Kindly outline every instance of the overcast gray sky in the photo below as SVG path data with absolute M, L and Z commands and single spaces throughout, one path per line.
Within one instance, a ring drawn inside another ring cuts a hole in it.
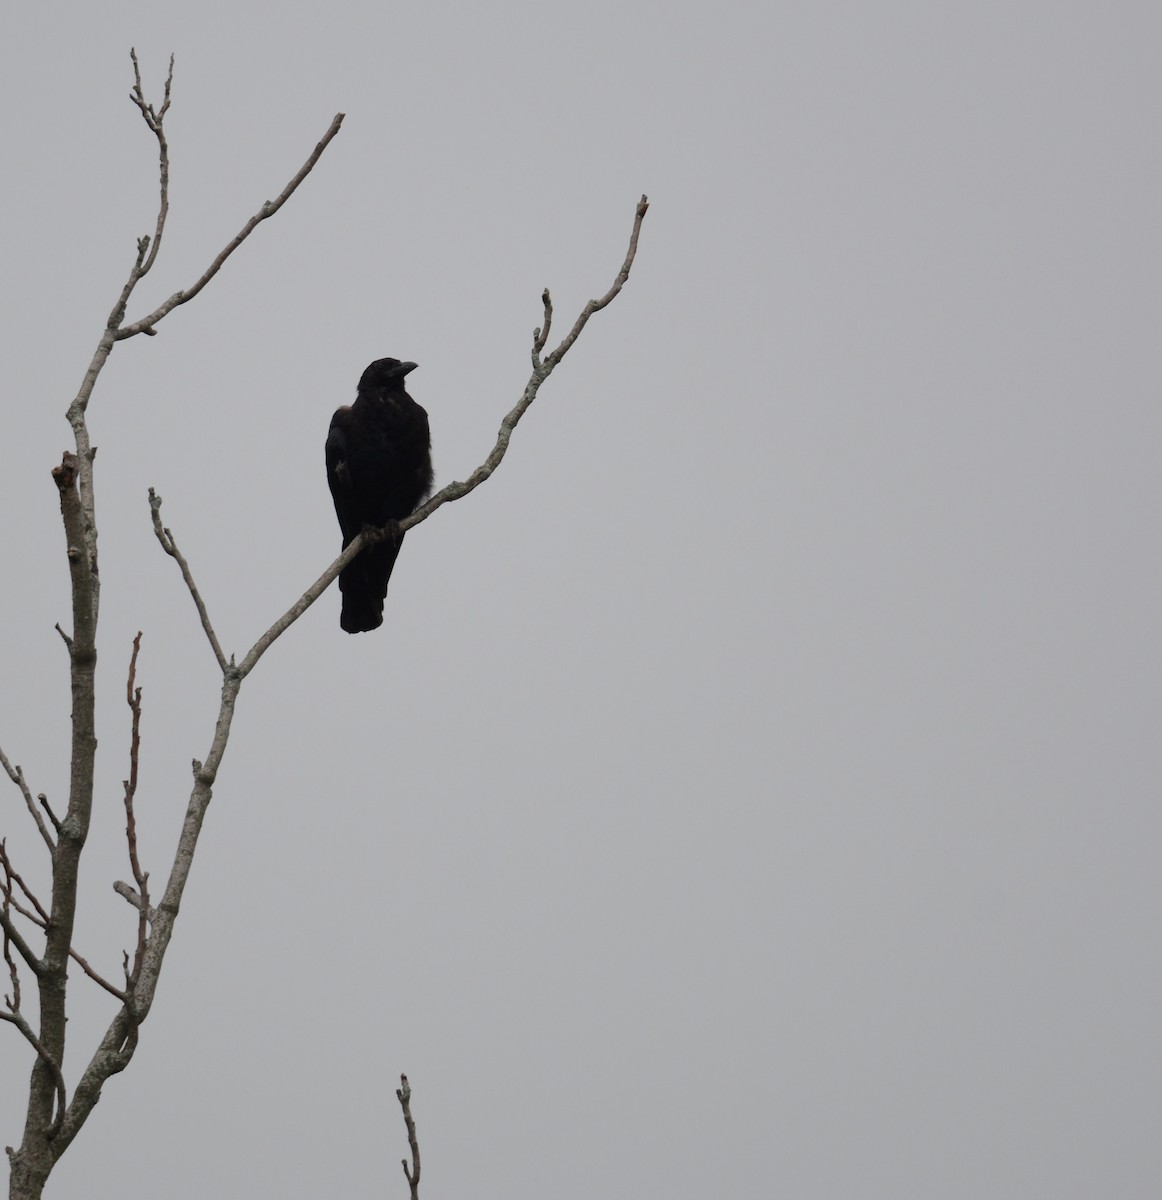
M 249 680 L 143 1045 L 54 1174 L 51 1196 L 404 1196 L 397 1074 L 412 1078 L 428 1197 L 1081 1198 L 1162 1194 L 1159 739 L 1162 708 L 1160 156 L 1157 4 L 1014 3 L 275 5 L 209 3 L 9 6 L 0 75 L 5 173 L 1 491 L 0 746 L 59 804 L 67 782 L 66 574 L 52 467 L 71 438 L 63 416 L 155 207 L 155 145 L 127 97 L 135 44 L 154 100 L 174 51 L 172 210 L 162 256 L 129 315 L 188 285 L 256 208 L 279 191 L 340 110 L 345 126 L 305 185 L 196 301 L 116 351 L 93 399 L 103 583 L 99 802 L 86 866 L 79 949 L 114 975 L 133 917 L 109 885 L 126 874 L 119 799 L 129 740 L 123 681 L 133 633 L 143 629 L 144 744 L 139 808 L 146 865 L 163 878 L 189 790 L 189 760 L 207 753 L 218 696 L 214 664 L 176 570 L 151 538 L 145 489 L 156 486 L 229 651 L 241 653 L 339 551 L 321 455 L 328 420 L 374 357 L 415 359 L 409 390 L 430 412 L 438 485 L 471 472 L 524 384 L 541 288 L 552 288 L 561 325 L 614 278 L 641 192 L 652 198 L 633 279 L 544 388 L 494 479 L 408 536 L 379 632 L 344 636 L 333 590 L 282 640 Z M 19 1143 L 29 1052 L 0 1026 L 0 1143 Z M 113 1008 L 78 977 L 67 1076 L 74 1081 Z M 6 788 L 0 824 L 28 877 L 46 877 L 16 789 Z

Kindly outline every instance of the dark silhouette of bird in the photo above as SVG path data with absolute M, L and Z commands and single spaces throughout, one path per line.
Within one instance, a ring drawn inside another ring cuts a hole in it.
M 433 483 L 428 413 L 407 394 L 403 380 L 418 364 L 385 357 L 370 364 L 360 379 L 354 404 L 337 409 L 332 419 L 326 443 L 327 477 L 346 548 L 365 526 L 380 527 L 409 515 L 427 496 Z M 338 576 L 342 597 L 341 626 L 348 633 L 368 631 L 380 626 L 389 579 L 403 540 L 403 534 L 364 548 Z

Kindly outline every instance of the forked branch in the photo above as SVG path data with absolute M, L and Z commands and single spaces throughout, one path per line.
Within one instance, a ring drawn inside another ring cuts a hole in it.
M 245 240 L 261 222 L 276 214 L 307 176 L 340 128 L 345 114 L 337 113 L 331 124 L 304 164 L 275 200 L 265 202 L 226 246 L 191 287 L 174 293 L 149 315 L 117 329 L 114 340 L 120 341 L 141 333 L 154 334 L 157 323 L 175 308 L 190 301 L 209 283 L 230 256 Z
M 134 70 L 135 82 L 130 98 L 139 109 L 149 129 L 154 133 L 159 145 L 159 159 L 160 197 L 158 214 L 152 244 L 147 236 L 139 240 L 139 250 L 136 274 L 138 279 L 147 274 L 156 260 L 160 247 L 168 210 L 169 163 L 168 146 L 164 130 L 164 118 L 170 106 L 174 64 L 174 55 L 170 56 L 162 106 L 159 110 L 146 102 L 143 90 L 140 69 L 135 49 L 130 49 Z

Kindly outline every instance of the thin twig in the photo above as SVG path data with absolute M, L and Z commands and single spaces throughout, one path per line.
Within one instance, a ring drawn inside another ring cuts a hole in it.
M 46 910 L 25 882 L 20 874 L 15 871 L 7 854 L 6 847 L 6 841 L 0 841 L 0 866 L 4 871 L 7 882 L 15 883 L 25 897 L 36 910 L 37 916 L 27 913 L 17 902 L 11 901 L 20 913 L 44 928 L 47 924 L 49 918 Z
M 599 299 L 589 301 L 578 318 L 569 334 L 544 362 L 551 371 L 561 360 L 576 340 L 592 315 L 604 308 L 614 299 L 628 279 L 637 250 L 638 240 L 642 223 L 649 206 L 648 198 L 643 194 L 636 208 L 635 219 L 626 258 L 620 271 L 609 291 Z
M 37 799 L 53 826 L 58 835 L 61 829 L 61 823 L 53 811 L 45 794 L 38 792 Z
M 164 133 L 163 122 L 170 105 L 174 66 L 174 57 L 171 53 L 165 86 L 164 99 L 161 109 L 157 110 L 145 101 L 136 50 L 131 48 L 131 57 L 134 69 L 135 85 L 130 97 L 140 110 L 147 125 L 157 138 L 159 146 L 160 201 L 154 236 L 151 243 L 149 237 L 139 240 L 139 261 L 135 271 L 139 279 L 149 272 L 158 255 L 168 211 L 169 160 L 168 155 L 168 144 Z M 140 262 L 140 253 L 145 246 L 149 246 L 148 257 Z
M 534 343 L 532 353 L 533 364 L 535 368 L 540 366 L 540 355 L 546 345 L 551 327 L 553 310 L 549 289 L 545 288 L 542 294 L 544 313 L 543 325 L 538 329 L 534 330 Z
M 2 929 L 3 958 L 8 966 L 12 992 L 8 1002 L 13 1012 L 19 1012 L 21 1001 L 21 993 L 19 972 L 11 951 L 11 941 L 7 930 L 10 920 L 9 911 L 13 904 L 11 873 L 6 870 L 3 886 L 0 892 L 2 899 L 0 910 L 5 918 Z
M 127 701 L 132 711 L 130 758 L 130 778 L 123 783 L 126 814 L 126 832 L 131 869 L 139 890 L 141 902 L 138 906 L 138 935 L 132 971 L 126 969 L 126 992 L 130 994 L 140 974 L 147 941 L 149 907 L 148 874 L 142 870 L 138 857 L 134 803 L 137 789 L 140 742 L 141 699 L 142 691 L 140 687 L 135 688 L 136 666 L 142 635 L 140 630 L 134 639 L 127 681 Z
M 35 804 L 29 787 L 24 777 L 22 769 L 18 764 L 15 768 L 1 749 L 0 752 L 0 764 L 13 782 L 18 786 L 25 801 L 27 807 L 51 855 L 55 847 L 55 843 L 46 826 Z
M 6 907 L 0 907 L 0 928 L 5 936 L 17 950 L 30 968 L 38 977 L 42 977 L 45 973 L 42 961 L 23 938 L 15 926 Z
M 228 664 L 213 628 L 207 610 L 194 581 L 187 562 L 179 550 L 170 530 L 162 526 L 160 515 L 162 499 L 153 488 L 149 488 L 149 500 L 154 531 L 162 547 L 178 564 L 185 582 L 195 603 L 204 630 L 212 648 L 220 668 L 225 672 Z
M 38 900 L 32 899 L 33 909 L 27 908 L 10 893 L 4 900 L 7 905 L 33 924 L 43 929 L 47 927 L 47 917 Z M 27 890 L 22 884 L 22 892 Z M 15 874 L 12 882 L 16 882 Z
M 89 978 L 124 1004 L 128 1005 L 130 1001 L 128 992 L 117 987 L 105 979 L 91 967 L 89 963 L 75 949 L 70 948 L 69 955 L 82 969 Z
M 577 339 L 591 316 L 612 302 L 627 281 L 635 258 L 642 222 L 649 206 L 648 198 L 643 195 L 637 205 L 627 255 L 613 284 L 607 293 L 599 299 L 588 302 L 567 337 L 542 363 L 534 367 L 521 398 L 503 420 L 493 449 L 485 461 L 466 481 L 450 483 L 411 514 L 398 522 L 398 532 L 402 533 L 425 520 L 444 504 L 462 498 L 490 477 L 505 455 L 514 429 L 535 399 L 540 388 Z M 546 289 L 542 297 L 546 310 L 546 326 L 551 316 L 551 302 Z M 539 333 L 534 335 L 534 361 L 541 337 Z
M 199 279 L 188 289 L 176 292 L 146 317 L 117 329 L 113 340 L 120 341 L 141 333 L 151 333 L 155 325 L 172 310 L 194 298 L 219 270 L 228 258 L 261 222 L 273 216 L 290 197 L 310 172 L 330 142 L 338 132 L 345 115 L 338 112 L 326 132 L 304 164 L 274 201 L 267 201 L 218 255 Z
M 0 865 L 4 870 L 6 878 L 4 890 L 5 908 L 10 907 L 42 930 L 48 929 L 49 914 L 19 874 L 12 869 L 4 843 L 0 841 Z M 93 969 L 86 959 L 70 946 L 69 954 L 89 978 L 123 1002 L 127 1002 L 127 994 L 109 982 Z M 14 898 L 10 888 L 14 882 L 36 911 L 30 911 Z
M 20 878 L 13 870 L 6 851 L 6 842 L 0 839 L 0 865 L 5 873 L 2 887 L 3 903 L 0 907 L 0 929 L 3 933 L 6 943 L 10 942 L 17 950 L 26 963 L 39 979 L 45 975 L 46 969 L 43 959 L 35 953 L 16 927 L 11 916 L 11 908 L 37 922 L 12 896 L 12 882 L 17 881 L 25 895 L 31 898 L 31 894 Z M 36 904 L 38 910 L 43 911 L 40 905 Z
M 412 1160 L 412 1165 L 410 1169 L 406 1158 L 402 1160 L 403 1171 L 410 1187 L 410 1200 L 418 1200 L 421 1169 L 420 1155 L 415 1125 L 410 1107 L 411 1089 L 406 1075 L 401 1075 L 401 1087 L 395 1091 L 401 1105 L 407 1131 Z

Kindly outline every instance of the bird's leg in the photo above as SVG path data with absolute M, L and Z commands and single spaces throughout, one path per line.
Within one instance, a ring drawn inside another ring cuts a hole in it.
M 389 541 L 398 542 L 400 539 L 399 520 L 393 519 L 380 526 L 364 524 L 362 528 L 362 532 L 368 545 L 376 544 L 382 541 Z

